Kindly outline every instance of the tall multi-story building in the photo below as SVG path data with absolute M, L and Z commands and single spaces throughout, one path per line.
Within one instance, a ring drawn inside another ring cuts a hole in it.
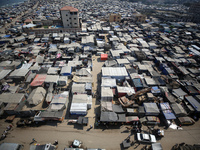
M 79 26 L 79 16 L 78 9 L 70 6 L 66 6 L 60 9 L 61 17 L 63 23 L 63 27 L 66 28 L 78 28 Z
M 112 13 L 114 14 L 109 14 L 109 22 L 121 22 L 121 15 L 120 14 L 116 14 Z

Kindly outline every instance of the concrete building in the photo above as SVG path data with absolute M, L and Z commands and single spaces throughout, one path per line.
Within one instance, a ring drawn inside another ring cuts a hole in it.
M 63 27 L 66 28 L 78 28 L 79 26 L 79 16 L 78 9 L 75 8 L 70 6 L 66 6 L 60 9 L 61 17 L 63 23 Z
M 109 17 L 109 22 L 121 22 L 121 15 L 119 14 L 110 14 Z
M 133 16 L 135 22 L 138 23 L 145 23 L 146 17 L 147 19 L 146 15 L 145 15 L 138 13 L 134 13 Z

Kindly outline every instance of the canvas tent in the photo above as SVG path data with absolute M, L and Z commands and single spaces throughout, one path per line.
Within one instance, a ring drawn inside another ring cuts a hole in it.
M 45 97 L 46 91 L 45 89 L 41 87 L 38 87 L 32 91 L 27 100 L 28 101 L 30 105 L 37 105 L 43 101 Z

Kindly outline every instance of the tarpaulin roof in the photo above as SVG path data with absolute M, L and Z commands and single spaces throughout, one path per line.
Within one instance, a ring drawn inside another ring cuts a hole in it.
M 19 103 L 23 100 L 24 96 L 24 94 L 18 93 L 4 93 L 0 95 L 0 102 L 9 103 Z
M 112 102 L 102 101 L 101 102 L 101 111 L 113 111 Z
M 192 96 L 186 96 L 185 98 L 192 106 L 197 112 L 200 112 L 200 103 Z
M 7 76 L 12 70 L 3 70 L 1 71 L 0 72 L 0 80 Z
M 105 76 L 128 76 L 128 74 L 125 67 L 102 67 L 102 75 Z
M 116 87 L 116 79 L 108 78 L 102 78 L 102 81 L 101 86 L 106 87 Z
M 85 84 L 73 84 L 72 87 L 72 93 L 86 93 L 85 88 Z
M 116 113 L 124 113 L 124 110 L 123 110 L 121 105 L 117 105 L 113 104 L 112 107 L 113 107 L 113 111 Z
M 128 122 L 139 121 L 139 118 L 136 116 L 129 116 L 127 117 L 126 118 L 126 122 Z
M 46 74 L 37 74 L 33 81 L 31 82 L 30 86 L 41 86 L 44 82 L 47 76 Z
M 9 77 L 10 78 L 14 78 L 25 77 L 29 71 L 29 69 L 25 69 L 21 68 L 23 69 L 17 69 L 12 72 Z
M 164 110 L 163 113 L 166 119 L 169 120 L 176 119 L 175 115 L 173 114 L 171 110 Z
M 59 75 L 47 75 L 45 81 L 43 82 L 48 83 L 57 83 L 58 79 L 59 79 Z
M 159 113 L 160 112 L 158 108 L 156 103 L 144 103 L 144 107 L 146 112 L 149 113 Z
M 101 112 L 101 114 L 100 121 L 105 122 L 117 122 L 118 119 L 118 115 L 114 112 Z
M 166 103 L 160 103 L 160 106 L 162 110 L 171 110 L 169 103 L 165 102 Z
M 176 103 L 172 104 L 171 105 L 172 109 L 176 116 L 177 115 L 182 115 L 180 114 L 186 115 L 187 114 L 185 110 L 180 104 Z

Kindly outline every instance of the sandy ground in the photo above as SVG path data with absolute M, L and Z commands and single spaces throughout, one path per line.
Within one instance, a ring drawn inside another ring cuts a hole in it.
M 122 126 L 116 129 L 94 128 L 87 132 L 90 124 L 94 125 L 95 119 L 95 108 L 99 106 L 97 101 L 97 104 L 95 99 L 93 99 L 93 104 L 92 108 L 88 112 L 89 121 L 89 125 L 84 127 L 77 125 L 69 125 L 66 119 L 61 123 L 49 122 L 48 124 L 38 127 L 16 128 L 16 123 L 18 119 L 15 119 L 13 122 L 14 127 L 9 133 L 6 139 L 0 142 L 0 143 L 5 142 L 9 142 L 20 143 L 24 145 L 24 150 L 28 150 L 30 146 L 29 144 L 32 142 L 32 138 L 36 139 L 38 143 L 43 144 L 50 143 L 54 143 L 55 140 L 58 140 L 59 144 L 58 145 L 58 150 L 64 150 L 64 148 L 69 146 L 69 142 L 77 139 L 83 142 L 83 146 L 89 148 L 104 148 L 108 150 L 119 150 L 123 148 L 120 145 L 124 139 L 128 137 L 130 133 L 126 131 L 126 126 Z M 200 120 L 197 123 L 191 126 L 187 126 L 183 127 L 183 130 L 164 129 L 165 131 L 165 137 L 158 141 L 162 144 L 164 150 L 170 150 L 174 144 L 184 142 L 188 144 L 200 144 Z M 92 61 L 93 59 L 93 82 L 94 80 L 93 88 L 94 92 L 97 88 L 99 76 L 98 75 L 104 62 L 99 61 L 99 56 L 93 56 Z M 0 133 L 3 133 L 9 123 L 6 123 L 3 118 L 0 122 Z M 128 149 L 140 149 L 145 146 L 142 144 L 138 145 L 137 143 Z M 134 135 L 131 136 L 131 141 L 134 141 L 135 139 Z M 143 130 L 147 129 L 144 125 Z M 160 128 L 163 129 L 163 127 Z

